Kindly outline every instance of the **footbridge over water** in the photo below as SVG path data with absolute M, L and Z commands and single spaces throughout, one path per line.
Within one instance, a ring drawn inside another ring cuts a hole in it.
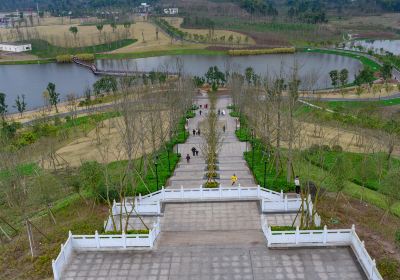
M 144 74 L 147 75 L 153 71 L 140 71 L 120 70 L 106 70 L 98 69 L 96 65 L 95 64 L 80 60 L 78 58 L 74 57 L 73 56 L 72 60 L 74 63 L 78 65 L 86 68 L 91 70 L 95 75 L 114 76 L 140 76 Z M 169 77 L 174 76 L 178 76 L 178 73 L 172 72 L 168 72 L 165 74 Z

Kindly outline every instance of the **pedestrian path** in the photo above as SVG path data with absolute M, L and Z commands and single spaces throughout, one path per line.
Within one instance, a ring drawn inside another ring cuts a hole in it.
M 217 110 L 225 111 L 225 115 L 220 114 L 218 120 L 218 127 L 221 133 L 221 147 L 218 156 L 218 162 L 220 179 L 218 180 L 222 187 L 226 187 L 231 186 L 231 177 L 234 173 L 238 178 L 236 185 L 241 185 L 245 187 L 255 187 L 256 184 L 243 156 L 243 152 L 245 152 L 247 144 L 238 140 L 235 134 L 236 122 L 235 118 L 231 117 L 227 108 L 231 101 L 230 96 L 223 96 L 218 98 L 216 106 Z M 193 129 L 198 129 L 206 118 L 208 111 L 204 109 L 204 105 L 210 103 L 206 97 L 196 98 L 195 104 L 203 106 L 202 115 L 197 111 L 195 117 L 189 120 L 188 124 L 188 128 L 190 135 L 186 143 L 178 145 L 178 151 L 181 153 L 182 157 L 176 169 L 174 174 L 170 179 L 167 187 L 172 188 L 191 188 L 198 187 L 206 182 L 205 174 L 206 170 L 206 163 L 201 151 L 204 140 L 202 136 L 192 134 Z M 193 156 L 191 149 L 194 147 L 199 151 L 199 156 Z M 189 162 L 185 159 L 188 153 L 191 158 Z M 225 131 L 222 130 L 225 125 Z

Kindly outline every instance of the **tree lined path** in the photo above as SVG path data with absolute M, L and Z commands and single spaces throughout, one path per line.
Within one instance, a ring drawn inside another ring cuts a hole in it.
M 225 115 L 219 115 L 218 124 L 218 128 L 221 135 L 221 146 L 218 154 L 219 168 L 217 172 L 221 175 L 219 181 L 223 187 L 227 187 L 231 186 L 230 178 L 234 173 L 238 178 L 236 186 L 240 184 L 245 187 L 252 187 L 256 186 L 252 175 L 243 157 L 243 152 L 246 151 L 246 143 L 239 141 L 235 135 L 236 122 L 235 118 L 229 116 L 229 111 L 227 107 L 232 101 L 229 96 L 219 96 L 217 102 L 216 109 L 221 111 L 225 110 Z M 196 98 L 195 104 L 202 105 L 202 115 L 199 114 L 199 110 L 196 111 L 196 116 L 188 121 L 188 128 L 190 135 L 186 143 L 178 145 L 178 150 L 182 156 L 173 176 L 170 179 L 167 187 L 172 188 L 196 188 L 202 185 L 206 182 L 205 175 L 206 164 L 201 149 L 204 139 L 202 135 L 193 136 L 192 131 L 202 127 L 201 122 L 205 120 L 209 110 L 204 108 L 205 104 L 211 105 L 206 95 Z M 199 156 L 193 156 L 191 150 L 194 146 L 199 152 Z M 186 158 L 187 153 L 191 158 L 188 164 Z M 223 126 L 225 126 L 225 132 L 223 132 Z

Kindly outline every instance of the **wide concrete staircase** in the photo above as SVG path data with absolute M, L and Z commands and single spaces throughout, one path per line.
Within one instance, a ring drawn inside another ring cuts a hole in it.
M 225 116 L 219 115 L 219 125 L 222 135 L 222 144 L 219 153 L 218 162 L 220 179 L 218 180 L 223 188 L 231 186 L 230 178 L 234 173 L 238 178 L 236 186 L 240 185 L 244 187 L 252 187 L 256 186 L 252 175 L 243 157 L 243 153 L 246 149 L 246 143 L 239 141 L 235 135 L 235 128 L 236 124 L 235 119 L 229 116 L 229 112 L 226 108 L 232 100 L 228 97 L 223 97 L 218 99 L 217 104 L 217 108 L 223 109 L 227 112 Z M 179 144 L 178 149 L 182 157 L 176 169 L 167 186 L 169 188 L 196 188 L 205 183 L 206 163 L 201 151 L 201 146 L 204 140 L 201 135 L 193 137 L 192 130 L 198 128 L 201 121 L 205 120 L 207 112 L 203 109 L 202 117 L 197 113 L 196 118 L 190 119 L 188 124 L 190 135 L 185 144 Z M 199 152 L 199 156 L 193 156 L 191 150 L 194 146 Z M 203 99 L 195 101 L 198 105 L 207 102 Z M 185 157 L 188 153 L 191 158 L 188 164 Z M 221 131 L 224 124 L 226 129 L 224 133 Z

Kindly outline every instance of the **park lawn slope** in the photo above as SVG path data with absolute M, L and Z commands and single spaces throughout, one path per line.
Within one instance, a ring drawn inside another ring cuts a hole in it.
M 83 47 L 67 48 L 53 45 L 43 40 L 31 40 L 32 47 L 32 51 L 30 53 L 37 56 L 41 58 L 52 58 L 58 55 L 65 54 L 91 53 L 98 53 L 112 51 L 132 44 L 136 42 L 136 39 L 121 39 L 123 40 L 114 41 L 110 43 Z
M 321 49 L 315 48 L 317 49 L 311 48 L 299 48 L 298 51 L 316 53 L 331 54 L 349 57 L 359 60 L 363 65 L 364 67 L 368 67 L 372 69 L 374 71 L 378 71 L 382 68 L 379 64 L 367 57 L 353 52 L 341 51 L 337 50 Z

